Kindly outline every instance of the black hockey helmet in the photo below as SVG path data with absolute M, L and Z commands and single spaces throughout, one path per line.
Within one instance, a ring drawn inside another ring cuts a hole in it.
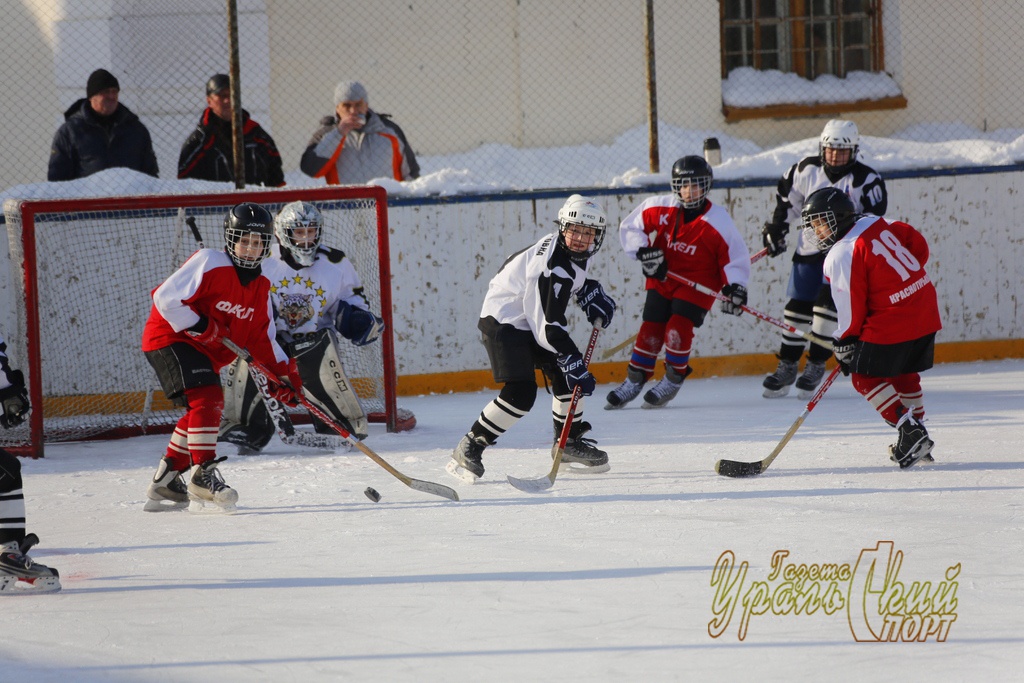
M 225 218 L 224 226 L 225 249 L 235 265 L 241 268 L 256 268 L 269 254 L 274 234 L 274 220 L 269 210 L 256 203 L 250 202 L 244 202 L 233 207 Z M 249 233 L 258 235 L 262 242 L 262 249 L 258 257 L 249 257 L 243 258 L 236 253 L 238 242 Z
M 812 246 L 816 245 L 819 250 L 826 250 L 850 230 L 858 216 L 853 202 L 846 193 L 836 187 L 826 187 L 813 192 L 807 197 L 801 212 L 805 240 Z
M 678 195 L 685 208 L 693 209 L 702 207 L 711 188 L 713 180 L 712 168 L 703 157 L 695 155 L 688 155 L 677 160 L 672 167 L 671 178 L 671 188 Z M 684 198 L 681 193 L 682 188 L 694 185 L 698 188 L 698 195 L 696 199 L 692 197 Z

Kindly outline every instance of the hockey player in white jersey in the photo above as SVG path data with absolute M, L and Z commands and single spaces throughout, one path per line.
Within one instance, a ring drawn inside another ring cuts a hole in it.
M 484 474 L 482 452 L 532 409 L 538 392 L 535 369 L 540 368 L 551 386 L 555 442 L 560 436 L 574 389 L 579 386 L 582 396 L 592 395 L 597 382 L 584 364 L 581 353 L 568 331 L 567 308 L 573 296 L 591 323 L 609 326 L 616 306 L 597 281 L 587 277 L 588 262 L 601 246 L 608 225 L 605 211 L 596 201 L 572 194 L 558 212 L 558 230 L 508 258 L 490 282 L 478 322 L 495 381 L 503 385 L 498 396 L 488 403 L 454 450 L 447 472 L 472 484 Z M 592 427 L 583 418 L 583 399 L 579 399 L 561 461 L 575 470 L 602 472 L 609 470 L 607 453 L 595 447 L 596 441 L 583 437 Z
M 322 245 L 323 216 L 313 203 L 297 201 L 284 206 L 275 219 L 275 233 L 278 243 L 262 265 L 263 273 L 271 282 L 270 294 L 278 341 L 289 356 L 296 360 L 306 395 L 360 440 L 368 435 L 368 423 L 365 412 L 347 378 L 337 348 L 341 342 L 362 346 L 376 341 L 383 330 L 383 320 L 370 311 L 359 276 L 344 252 Z M 259 452 L 272 438 L 275 427 L 243 361 L 239 360 L 230 368 L 225 387 L 225 407 L 219 440 L 235 444 L 243 455 Z M 317 419 L 311 418 L 317 433 L 335 435 L 334 431 Z M 338 437 L 338 446 L 348 444 Z
M 762 229 L 763 243 L 771 257 L 787 252 L 786 236 L 792 226 L 801 227 L 801 211 L 806 200 L 814 191 L 832 186 L 846 193 L 854 203 L 857 212 L 883 216 L 887 207 L 887 192 L 883 179 L 874 169 L 857 160 L 860 138 L 856 123 L 846 120 L 835 119 L 827 122 L 820 136 L 818 154 L 805 158 L 790 168 L 778 183 L 775 212 Z M 785 322 L 828 343 L 837 325 L 836 309 L 828 285 L 824 283 L 822 271 L 826 253 L 810 243 L 799 229 L 787 291 L 789 299 L 784 310 Z M 777 370 L 763 380 L 763 397 L 770 398 L 786 396 L 795 381 L 801 399 L 809 398 L 823 378 L 826 360 L 832 355 L 827 347 L 811 343 L 803 373 L 797 378 L 799 362 L 808 344 L 803 337 L 786 332 L 782 336 Z
M 28 556 L 29 549 L 39 541 L 35 534 L 26 533 L 26 514 L 20 462 L 16 456 L 0 447 L 0 594 L 36 592 L 54 592 L 60 590 L 59 572 L 55 569 L 35 562 Z M 20 370 L 13 370 L 8 363 L 5 341 L 0 336 L 0 425 L 5 429 L 16 427 L 24 422 L 30 406 L 23 374 Z

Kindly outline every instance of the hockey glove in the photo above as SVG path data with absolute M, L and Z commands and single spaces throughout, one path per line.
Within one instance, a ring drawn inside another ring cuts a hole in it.
M 185 332 L 197 342 L 205 346 L 210 346 L 219 343 L 219 339 L 225 332 L 216 321 L 205 316 L 201 315 L 199 321 Z
M 0 424 L 3 428 L 8 429 L 22 424 L 30 407 L 27 390 L 25 386 L 23 373 L 19 370 L 12 370 L 9 374 L 11 385 L 0 390 L 0 405 L 3 409 L 0 413 Z
M 743 306 L 746 305 L 748 297 L 746 287 L 738 283 L 731 283 L 724 286 L 720 292 L 731 300 L 721 302 L 721 310 L 725 313 L 731 314 L 739 316 L 743 313 Z
M 833 343 L 833 352 L 839 364 L 841 372 L 846 376 L 850 375 L 851 369 L 851 365 L 856 347 L 859 340 L 857 336 L 847 336 Z
M 288 406 L 295 407 L 299 405 L 298 398 L 302 391 L 302 382 L 295 359 L 289 359 L 285 373 L 281 376 L 273 378 L 268 378 L 268 390 L 273 398 Z
M 570 391 L 574 391 L 578 386 L 582 396 L 592 395 L 596 389 L 596 379 L 589 371 L 584 363 L 582 356 L 578 353 L 571 353 L 557 357 L 557 364 L 565 379 Z
M 377 340 L 384 329 L 384 321 L 365 309 L 359 308 L 345 302 L 340 302 L 335 320 L 335 327 L 340 334 L 357 346 L 367 345 Z
M 642 269 L 645 276 L 651 278 L 663 281 L 667 277 L 668 269 L 668 265 L 665 259 L 663 250 L 655 247 L 643 247 L 637 250 L 637 257 L 641 264 Z
M 589 323 L 593 326 L 600 322 L 602 328 L 606 328 L 610 325 L 616 306 L 614 301 L 604 291 L 600 283 L 595 280 L 587 279 L 577 293 L 576 298 L 578 304 L 585 313 Z
M 785 253 L 787 249 L 786 236 L 789 230 L 788 226 L 783 223 L 776 223 L 766 222 L 761 230 L 762 236 L 763 244 L 768 250 L 768 255 L 774 257 Z

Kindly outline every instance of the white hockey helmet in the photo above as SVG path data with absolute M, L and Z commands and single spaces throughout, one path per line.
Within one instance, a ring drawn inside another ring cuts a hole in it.
M 321 243 L 323 231 L 323 216 L 313 203 L 297 201 L 285 205 L 278 214 L 274 223 L 276 236 L 282 248 L 288 251 L 296 262 L 303 266 L 310 266 L 314 263 L 316 252 Z M 315 236 L 312 242 L 304 240 L 300 243 L 295 240 L 294 230 L 298 228 L 316 228 Z
M 822 163 L 829 172 L 846 172 L 854 165 L 858 153 L 860 136 L 856 125 L 853 121 L 838 119 L 832 119 L 826 123 L 821 134 L 819 144 L 819 152 Z M 839 166 L 830 166 L 825 161 L 825 148 L 852 150 L 847 163 Z
M 570 256 L 574 260 L 584 261 L 597 252 L 603 241 L 607 225 L 607 217 L 603 208 L 595 200 L 584 197 L 578 194 L 574 194 L 569 197 L 558 212 L 559 238 L 559 244 L 566 249 Z M 584 251 L 577 251 L 570 248 L 566 242 L 566 231 L 569 226 L 582 226 L 594 229 L 595 233 L 589 248 Z

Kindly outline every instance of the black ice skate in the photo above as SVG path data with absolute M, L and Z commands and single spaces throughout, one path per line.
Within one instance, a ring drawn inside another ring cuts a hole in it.
M 563 452 L 561 464 L 559 470 L 566 471 L 595 474 L 609 471 L 610 467 L 607 453 L 596 447 L 596 440 L 582 437 L 585 433 L 591 430 L 591 424 L 584 421 L 572 424 Z M 555 421 L 556 436 L 554 446 L 557 447 L 562 425 Z
M 61 590 L 61 585 L 59 579 L 59 573 L 56 569 L 34 562 L 21 548 L 17 541 L 9 541 L 0 546 L 0 594 L 39 592 L 56 592 Z
M 692 372 L 692 368 L 687 366 L 685 373 L 681 375 L 672 367 L 666 366 L 666 374 L 652 389 L 645 393 L 643 408 L 657 408 L 665 406 L 677 395 L 684 381 Z
M 897 462 L 901 469 L 907 469 L 919 461 L 926 458 L 931 459 L 930 453 L 935 443 L 929 437 L 925 427 L 908 412 L 903 415 L 897 424 L 899 433 L 897 442 L 890 447 L 891 458 Z
M 216 464 L 227 459 L 222 457 L 192 467 L 192 474 L 187 486 L 188 497 L 190 501 L 189 511 L 193 513 L 203 513 L 207 512 L 230 513 L 235 511 L 238 498 L 238 492 L 226 484 Z
M 183 509 L 189 501 L 187 487 L 182 476 L 183 471 L 175 470 L 169 458 L 162 458 L 147 492 L 147 499 L 144 510 L 150 512 L 156 512 Z
M 763 397 L 768 398 L 785 397 L 789 392 L 790 388 L 795 382 L 797 375 L 798 363 L 795 361 L 789 361 L 780 359 L 777 368 L 773 374 L 769 375 L 764 379 L 763 384 L 764 389 Z
M 454 450 L 450 461 L 446 466 L 446 470 L 453 476 L 467 483 L 474 483 L 484 475 L 484 467 L 482 461 L 482 454 L 485 448 L 489 445 L 483 437 L 475 436 L 471 433 L 467 433 L 460 441 Z
M 825 361 L 817 362 L 808 360 L 803 372 L 794 384 L 798 390 L 798 397 L 803 400 L 809 400 L 824 377 L 825 371 Z
M 627 377 L 618 387 L 608 394 L 605 409 L 608 410 L 618 409 L 623 407 L 638 396 L 647 380 L 643 372 L 631 367 L 627 369 Z

